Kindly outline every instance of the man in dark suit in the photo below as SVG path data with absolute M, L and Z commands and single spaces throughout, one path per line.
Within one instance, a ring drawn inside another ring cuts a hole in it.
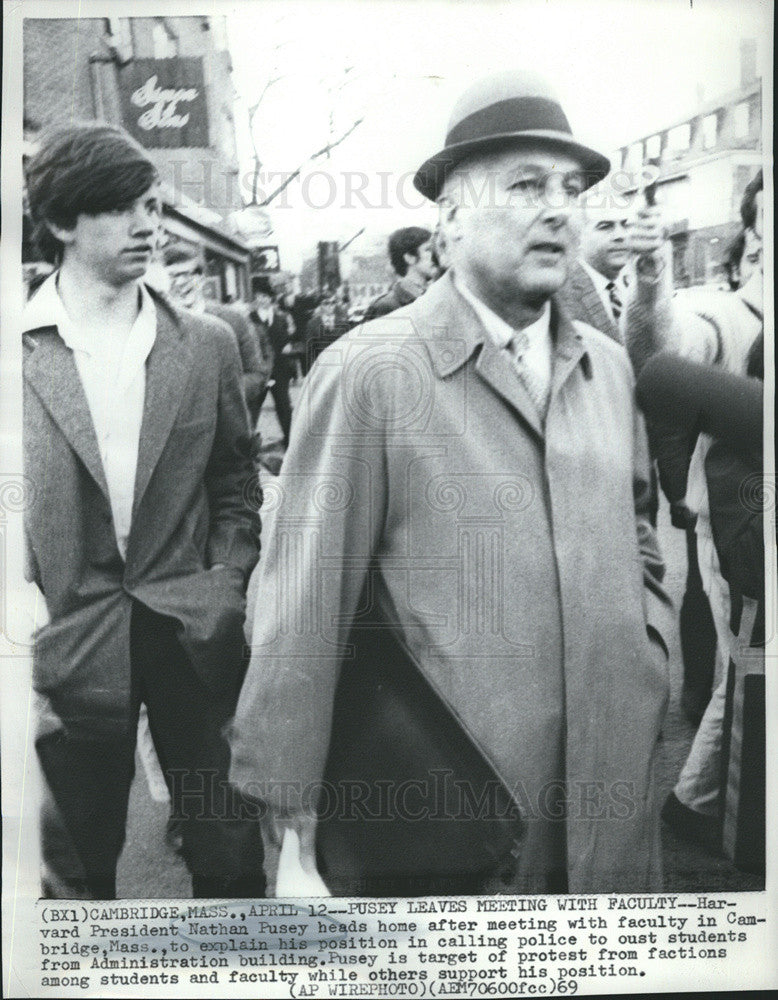
M 584 210 L 579 259 L 572 266 L 566 283 L 560 294 L 567 312 L 574 319 L 589 324 L 618 342 L 624 343 L 619 330 L 625 290 L 620 276 L 629 256 L 628 235 L 629 215 L 624 209 Z
M 258 343 L 263 354 L 262 343 L 268 344 L 273 356 L 270 379 L 260 396 L 259 405 L 260 410 L 268 389 L 272 394 L 278 420 L 282 430 L 284 448 L 288 447 L 292 415 L 292 409 L 289 391 L 289 384 L 294 374 L 292 359 L 284 351 L 290 341 L 290 324 L 287 314 L 274 304 L 273 290 L 268 278 L 253 279 L 254 307 L 250 313 L 250 317 L 254 325 Z
M 432 241 L 432 234 L 429 230 L 419 227 L 408 227 L 394 231 L 389 238 L 388 251 L 392 266 L 398 278 L 390 289 L 371 303 L 363 317 L 364 322 L 386 315 L 412 302 L 424 292 L 429 284 L 438 274 L 438 269 L 433 258 Z
M 227 323 L 235 335 L 240 355 L 243 374 L 242 381 L 252 429 L 255 425 L 259 414 L 259 402 L 264 392 L 269 373 L 264 367 L 247 313 L 236 304 L 223 304 L 211 299 L 206 299 L 203 292 L 202 265 L 192 252 L 182 245 L 173 245 L 165 248 L 164 259 L 165 267 L 170 283 L 170 295 L 175 303 L 197 314 L 207 313 Z
M 28 170 L 29 199 L 42 252 L 58 268 L 28 304 L 24 325 L 24 470 L 39 492 L 25 522 L 30 577 L 44 596 L 49 620 L 35 635 L 33 678 L 41 703 L 36 747 L 50 797 L 43 828 L 44 894 L 107 899 L 116 895 L 116 864 L 123 844 L 140 704 L 147 706 L 151 731 L 182 833 L 183 849 L 196 897 L 264 895 L 263 853 L 260 835 L 226 780 L 230 753 L 223 732 L 232 715 L 244 668 L 245 583 L 259 555 L 259 518 L 245 498 L 253 477 L 238 349 L 221 322 L 177 311 L 142 283 L 161 218 L 156 172 L 145 152 L 118 127 L 91 123 L 65 126 L 44 139 Z

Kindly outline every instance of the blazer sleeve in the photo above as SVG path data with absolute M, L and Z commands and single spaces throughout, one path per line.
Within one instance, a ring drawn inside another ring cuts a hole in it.
M 252 461 L 248 416 L 241 383 L 241 365 L 235 337 L 219 324 L 218 345 L 220 362 L 216 432 L 205 476 L 210 509 L 210 526 L 207 550 L 210 564 L 223 564 L 241 569 L 246 579 L 257 562 L 259 551 L 260 520 L 254 499 L 255 473 Z
M 377 379 L 371 380 L 370 356 L 351 341 L 328 348 L 311 369 L 296 410 L 290 444 L 279 478 L 266 488 L 266 523 L 270 522 L 263 558 L 258 568 L 251 655 L 233 726 L 231 779 L 246 795 L 263 800 L 279 813 L 311 812 L 316 806 L 316 789 L 323 773 L 329 744 L 334 696 L 348 634 L 382 532 L 388 487 L 381 411 L 388 394 Z M 368 380 L 371 391 L 367 402 L 362 378 Z
M 266 380 L 257 340 L 252 331 L 249 319 L 237 310 L 235 310 L 234 327 L 237 338 L 243 376 L 243 383 L 247 401 L 252 402 L 256 399 Z

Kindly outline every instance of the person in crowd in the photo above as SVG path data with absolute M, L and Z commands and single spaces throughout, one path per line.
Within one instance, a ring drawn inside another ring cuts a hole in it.
M 637 382 L 637 398 L 647 417 L 679 428 L 691 439 L 704 432 L 713 442 L 705 457 L 705 473 L 711 529 L 722 574 L 729 588 L 730 608 L 729 630 L 737 639 L 728 649 L 748 649 L 747 674 L 764 673 L 764 658 L 753 651 L 764 647 L 765 589 L 762 476 L 764 337 L 760 333 L 749 352 L 745 375 L 736 375 L 717 367 L 690 361 L 668 352 L 660 352 L 646 363 Z M 727 789 L 730 805 L 726 811 L 723 787 L 712 811 L 705 814 L 681 810 L 677 799 L 671 798 L 666 813 L 678 832 L 692 836 L 717 851 L 720 847 L 720 827 L 741 793 L 750 815 L 733 819 L 742 842 L 732 852 L 738 861 L 745 856 L 747 868 L 764 872 L 764 704 L 760 704 L 760 715 L 741 720 L 740 746 L 760 747 L 749 762 L 743 758 L 739 765 L 749 768 Z M 724 712 L 722 777 L 726 780 L 727 749 L 732 721 L 732 701 L 737 668 L 731 661 L 722 695 L 730 704 L 728 722 Z
M 243 377 L 243 386 L 252 430 L 255 426 L 259 413 L 259 400 L 263 396 L 268 375 L 260 357 L 256 338 L 252 330 L 247 314 L 236 304 L 224 304 L 206 298 L 203 290 L 202 265 L 193 252 L 181 244 L 175 244 L 164 249 L 164 262 L 169 281 L 169 293 L 174 302 L 183 308 L 201 315 L 206 313 L 226 323 L 234 333 L 240 354 Z
M 618 342 L 623 343 L 619 329 L 626 289 L 620 278 L 630 256 L 629 232 L 630 216 L 628 210 L 611 207 L 597 208 L 583 206 L 579 256 L 572 266 L 566 283 L 561 292 L 562 300 L 569 315 L 596 328 Z
M 670 504 L 671 524 L 685 532 L 687 548 L 687 583 L 680 611 L 680 635 L 684 669 L 681 703 L 685 715 L 695 726 L 699 724 L 710 699 L 715 674 L 717 643 L 715 624 L 700 573 L 697 554 L 696 516 L 686 504 L 689 468 L 696 441 L 686 430 L 663 420 L 661 412 L 653 412 L 648 420 L 649 438 L 659 471 L 659 481 Z M 733 292 L 751 277 L 760 257 L 760 241 L 751 230 L 742 228 L 728 249 L 724 262 L 730 288 Z M 699 296 L 698 292 L 682 292 L 679 301 L 681 305 L 686 295 Z
M 429 284 L 437 275 L 432 256 L 432 233 L 423 227 L 408 227 L 397 230 L 390 235 L 388 246 L 388 251 L 392 267 L 397 275 L 397 279 L 389 290 L 370 304 L 363 318 L 364 322 L 386 315 L 412 302 L 424 292 Z
M 289 384 L 294 375 L 293 363 L 285 349 L 290 342 L 292 334 L 289 319 L 286 313 L 274 304 L 274 291 L 268 278 L 255 278 L 253 285 L 254 303 L 250 314 L 261 353 L 265 356 L 270 352 L 272 356 L 272 366 L 270 370 L 270 378 L 259 398 L 259 410 L 269 389 L 273 398 L 277 418 L 282 431 L 284 448 L 288 448 L 292 414 L 292 407 L 289 392 Z
M 660 207 L 642 208 L 634 225 L 632 241 L 639 253 L 635 263 L 634 287 L 626 312 L 624 330 L 628 349 L 638 376 L 649 359 L 661 349 L 668 349 L 685 358 L 738 375 L 745 374 L 750 350 L 763 328 L 762 260 L 751 276 L 736 292 L 688 289 L 673 297 L 669 248 Z M 726 687 L 724 672 L 728 659 L 730 611 L 729 589 L 721 571 L 712 530 L 704 463 L 712 438 L 701 433 L 694 446 L 684 504 L 694 521 L 700 572 L 712 613 L 718 644 L 713 690 L 685 764 L 664 809 L 664 818 L 679 832 L 704 839 L 709 844 L 717 841 L 721 831 L 717 807 L 720 789 L 720 761 Z M 753 247 L 762 240 L 762 171 L 747 185 L 740 211 L 748 243 Z
M 548 85 L 531 73 L 514 72 L 482 80 L 464 94 L 454 109 L 443 150 L 425 162 L 414 177 L 417 190 L 437 204 L 450 268 L 425 294 L 389 317 L 357 327 L 323 353 L 309 375 L 279 482 L 280 504 L 258 576 L 251 660 L 234 721 L 232 777 L 238 787 L 265 800 L 285 841 L 299 845 L 299 870 L 308 876 L 316 872 L 317 802 L 312 793 L 339 747 L 341 728 L 332 711 L 365 668 L 349 638 L 370 622 L 412 670 L 423 675 L 521 802 L 526 830 L 521 846 L 498 860 L 496 885 L 487 869 L 465 877 L 439 875 L 437 892 L 653 891 L 662 887 L 656 754 L 669 694 L 666 640 L 672 609 L 661 583 L 664 567 L 646 512 L 649 470 L 646 437 L 634 400 L 630 362 L 623 346 L 587 325 L 569 320 L 556 297 L 573 261 L 576 196 L 608 173 L 608 159 L 574 139 L 561 106 Z M 431 880 L 385 871 L 378 887 L 424 894 Z M 594 788 L 624 796 L 622 803 L 581 801 Z M 328 795 L 327 823 L 340 820 Z
M 348 319 L 343 317 L 342 310 L 338 310 L 338 303 L 331 297 L 327 297 L 316 309 L 309 320 L 306 333 L 306 354 L 310 366 L 328 345 L 332 344 L 347 331 L 349 327 Z
M 734 291 L 749 281 L 754 272 L 760 266 L 762 248 L 761 241 L 752 228 L 743 227 L 728 248 L 724 261 L 724 266 L 730 290 Z
M 259 518 L 243 498 L 253 472 L 238 350 L 230 330 L 210 317 L 177 310 L 142 283 L 161 219 L 156 169 L 143 149 L 119 127 L 71 123 L 46 135 L 27 169 L 28 192 L 39 246 L 56 269 L 27 305 L 24 317 L 24 471 L 39 493 L 25 521 L 29 577 L 43 594 L 50 621 L 35 634 L 34 682 L 41 704 L 36 747 L 49 795 L 43 832 L 44 895 L 114 899 L 135 757 L 136 727 L 141 703 L 145 703 L 156 748 L 182 830 L 183 851 L 196 897 L 264 895 L 263 846 L 257 825 L 227 782 L 229 748 L 222 731 L 233 713 L 244 670 L 245 586 L 259 553 Z
M 287 314 L 291 317 L 294 328 L 294 336 L 297 341 L 304 344 L 308 340 L 307 327 L 311 317 L 319 304 L 316 295 L 299 293 L 297 279 L 289 281 L 284 295 L 281 300 L 281 305 Z M 304 350 L 299 357 L 303 376 L 307 375 L 310 363 Z

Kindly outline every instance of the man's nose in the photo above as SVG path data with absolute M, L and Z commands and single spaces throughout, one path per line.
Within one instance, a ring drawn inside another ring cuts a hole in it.
M 612 241 L 620 242 L 624 242 L 627 236 L 629 225 L 629 220 L 622 220 L 615 223 L 611 236 Z
M 552 174 L 549 178 L 543 191 L 541 211 L 543 217 L 546 222 L 558 228 L 569 223 L 572 215 L 576 208 L 576 195 L 567 187 L 565 179 L 558 175 Z
M 136 205 L 132 211 L 130 222 L 132 230 L 134 234 L 149 234 L 153 233 L 157 226 L 158 218 L 155 210 L 145 205 Z

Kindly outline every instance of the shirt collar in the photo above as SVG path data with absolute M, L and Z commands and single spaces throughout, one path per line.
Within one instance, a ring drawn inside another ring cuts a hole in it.
M 96 354 L 96 346 L 93 340 L 84 336 L 82 332 L 68 315 L 57 289 L 57 278 L 58 272 L 54 272 L 42 285 L 25 307 L 23 314 L 23 331 L 28 332 L 39 328 L 55 326 L 66 347 L 74 351 L 81 351 L 89 355 Z M 138 348 L 145 360 L 153 345 L 156 335 L 156 310 L 152 297 L 144 285 L 140 283 L 141 303 L 138 315 L 131 330 L 130 339 Z
M 609 279 L 594 268 L 585 260 L 581 257 L 580 263 L 590 277 L 594 284 L 596 289 L 601 296 L 606 295 L 608 291 Z
M 488 334 L 499 349 L 507 349 L 512 341 L 517 331 L 500 317 L 481 300 L 455 275 L 454 283 L 458 291 L 471 305 Z M 540 339 L 548 339 L 550 332 L 550 303 L 546 302 L 538 320 L 523 329 L 530 342 Z

